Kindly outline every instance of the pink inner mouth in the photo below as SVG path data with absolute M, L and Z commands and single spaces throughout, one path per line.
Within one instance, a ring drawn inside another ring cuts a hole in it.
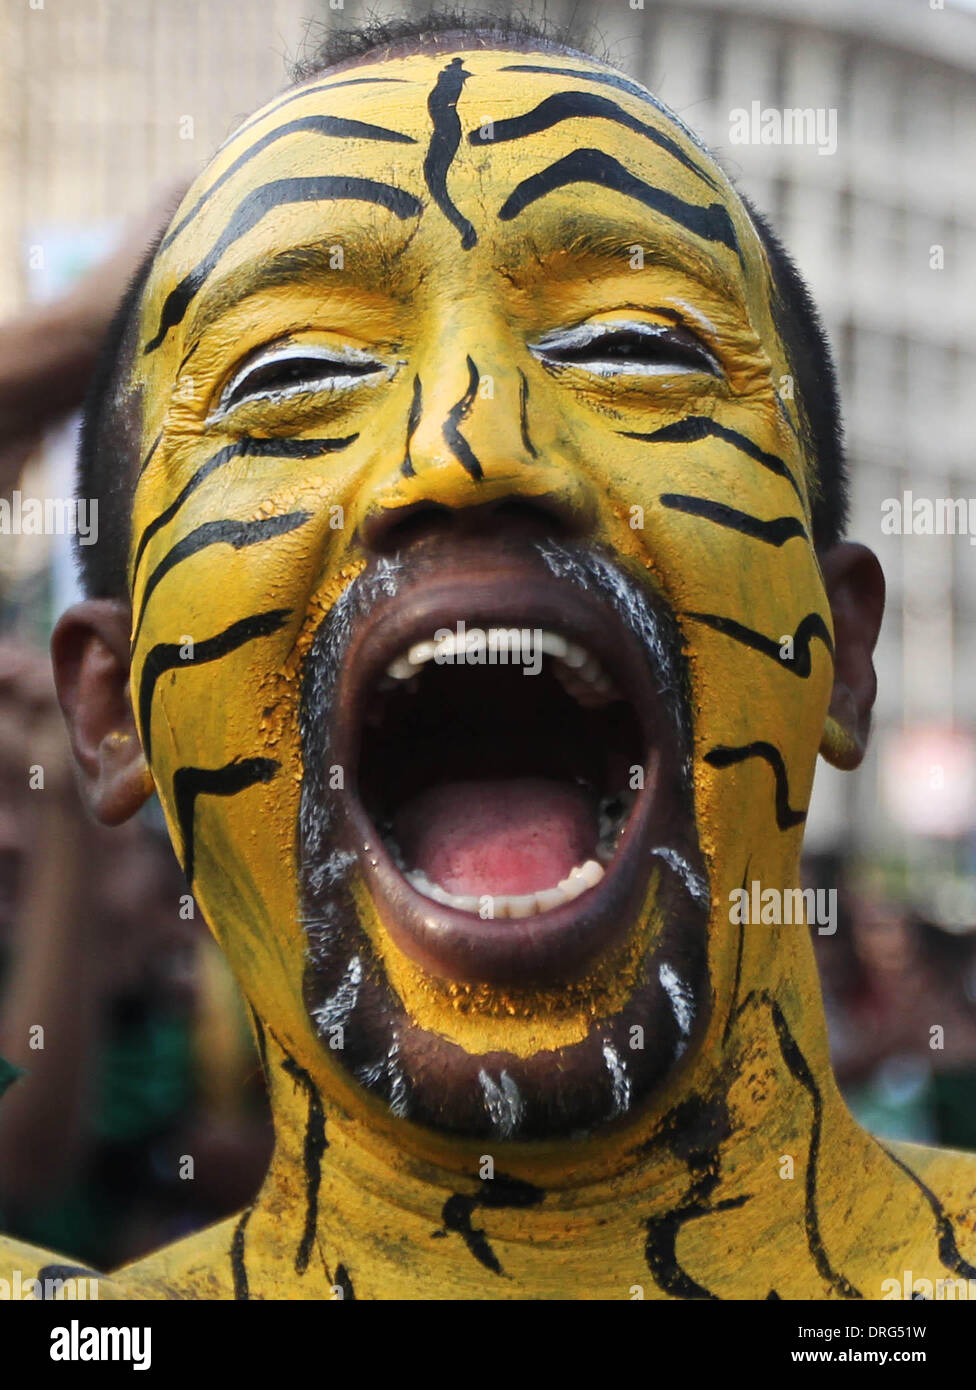
M 415 795 L 398 808 L 394 822 L 395 836 L 409 862 L 449 892 L 459 895 L 518 895 L 550 889 L 593 854 L 598 832 L 594 798 L 581 786 L 540 777 L 446 781 Z

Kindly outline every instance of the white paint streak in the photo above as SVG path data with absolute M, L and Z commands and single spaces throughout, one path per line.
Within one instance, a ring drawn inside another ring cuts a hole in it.
M 384 1060 L 363 1066 L 356 1070 L 355 1074 L 358 1080 L 367 1088 L 371 1088 L 377 1085 L 386 1072 L 387 1062 Z
M 479 1079 L 482 1089 L 486 1107 L 494 1127 L 501 1138 L 510 1138 L 517 1130 L 524 1114 L 524 1106 L 518 1087 L 506 1071 L 502 1071 L 497 1083 L 483 1068 L 479 1073 Z
M 397 576 L 402 566 L 398 561 L 386 557 L 382 557 L 376 561 L 372 582 L 389 597 L 395 596 L 398 590 L 398 581 Z
M 690 990 L 681 980 L 671 966 L 665 963 L 659 967 L 659 980 L 669 998 L 678 1028 L 686 1038 L 689 1034 L 694 1015 L 694 1001 Z
M 208 417 L 207 424 L 215 423 L 246 401 L 265 400 L 276 403 L 300 394 L 335 393 L 351 389 L 369 377 L 384 374 L 389 379 L 397 369 L 380 361 L 359 349 L 348 346 L 335 350 L 308 344 L 291 344 L 269 350 L 255 357 L 233 377 L 222 393 L 217 409 Z M 303 368 L 303 377 L 281 387 L 255 387 L 232 399 L 253 375 L 272 365 L 284 366 L 289 363 Z M 341 368 L 349 366 L 372 369 L 367 371 L 341 373 Z
M 602 1050 L 606 1066 L 612 1082 L 614 1106 L 614 1114 L 622 1114 L 628 1110 L 631 1102 L 631 1084 L 625 1064 L 610 1042 L 604 1040 Z
M 391 1111 L 396 1117 L 401 1118 L 406 1117 L 409 1102 L 405 1075 L 398 1063 L 399 1053 L 399 1038 L 395 1036 L 388 1053 L 385 1065 L 386 1074 L 390 1084 L 390 1098 L 389 1103 Z
M 671 298 L 670 302 L 677 306 L 687 317 L 712 336 L 713 340 L 717 338 L 718 334 L 714 324 L 696 307 L 680 299 Z
M 669 847 L 654 847 L 650 853 L 663 859 L 680 878 L 691 897 L 703 907 L 708 908 L 710 901 L 710 892 L 707 882 L 691 868 L 690 864 L 676 851 Z
M 345 1025 L 356 1006 L 362 979 L 362 964 L 358 955 L 352 957 L 341 981 L 334 993 L 312 1012 L 320 1033 L 335 1027 L 340 1027 Z
M 710 371 L 716 375 L 721 372 L 717 360 L 703 345 L 699 345 L 703 363 L 692 365 L 681 359 L 682 350 L 687 354 L 688 348 L 674 344 L 675 356 L 666 356 L 669 343 L 668 335 L 674 332 L 672 325 L 623 318 L 582 324 L 569 329 L 560 329 L 547 334 L 530 347 L 533 355 L 544 360 L 551 359 L 550 365 L 556 367 L 577 366 L 599 376 L 640 375 L 648 376 L 692 374 Z M 654 359 L 600 357 L 601 345 L 604 340 L 625 332 L 654 345 L 659 356 Z M 552 354 L 577 351 L 592 346 L 593 357 L 566 362 Z

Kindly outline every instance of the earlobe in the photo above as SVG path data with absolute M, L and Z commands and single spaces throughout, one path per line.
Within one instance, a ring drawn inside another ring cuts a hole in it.
M 825 722 L 819 752 L 826 762 L 841 770 L 854 770 L 859 766 L 865 756 L 867 744 L 858 738 L 849 722 L 843 721 L 828 713 Z
M 112 730 L 99 745 L 97 778 L 90 794 L 90 803 L 98 819 L 108 825 L 118 825 L 133 816 L 153 793 L 154 783 L 134 728 L 129 731 Z
M 885 584 L 879 561 L 866 546 L 842 541 L 821 554 L 820 561 L 834 626 L 834 684 L 820 747 L 821 755 L 834 766 L 848 771 L 859 766 L 866 752 L 877 685 L 872 656 L 879 632 L 884 608 Z
M 123 600 L 88 599 L 72 607 L 61 617 L 52 635 L 51 650 L 58 695 L 89 806 L 99 822 L 114 826 L 132 817 L 153 792 L 153 782 L 136 731 L 128 689 L 131 610 Z

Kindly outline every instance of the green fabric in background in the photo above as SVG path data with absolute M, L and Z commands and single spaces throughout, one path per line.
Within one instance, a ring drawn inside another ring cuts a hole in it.
M 0 1097 L 19 1076 L 23 1074 L 22 1070 L 0 1057 Z
M 188 1109 L 195 1097 L 191 1031 L 184 1017 L 155 1013 L 148 1013 L 116 1027 L 99 1059 L 98 1103 L 94 1121 L 95 1131 L 99 1138 L 115 1142 L 132 1142 L 167 1129 Z
M 935 1114 L 939 1144 L 949 1147 L 976 1152 L 976 1068 L 969 1067 L 956 1070 L 938 1072 L 934 1075 L 932 1085 L 933 1107 Z
M 169 1133 L 185 1119 L 193 1104 L 195 1093 L 191 1024 L 184 1016 L 134 1009 L 116 1021 L 98 1059 L 93 1123 L 96 1144 L 87 1168 L 59 1198 L 10 1220 L 0 1211 L 0 1229 L 19 1238 L 100 1268 L 111 1267 L 116 1257 L 112 1242 L 135 1202 L 144 1199 L 158 1181 L 152 1165 L 153 1141 Z

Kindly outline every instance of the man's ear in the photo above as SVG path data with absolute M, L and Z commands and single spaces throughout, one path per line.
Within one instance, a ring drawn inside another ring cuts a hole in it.
M 131 610 L 122 600 L 88 599 L 70 608 L 58 621 L 51 638 L 52 660 L 59 701 L 67 724 L 73 752 L 80 769 L 87 801 L 95 817 L 104 824 L 117 825 L 133 816 L 153 792 L 153 784 L 136 731 L 128 689 Z
M 866 751 L 877 684 L 872 658 L 884 611 L 885 581 L 878 559 L 866 546 L 841 541 L 820 554 L 820 562 L 832 614 L 835 639 L 835 679 L 820 751 L 827 761 L 838 768 L 853 769 L 861 763 Z

